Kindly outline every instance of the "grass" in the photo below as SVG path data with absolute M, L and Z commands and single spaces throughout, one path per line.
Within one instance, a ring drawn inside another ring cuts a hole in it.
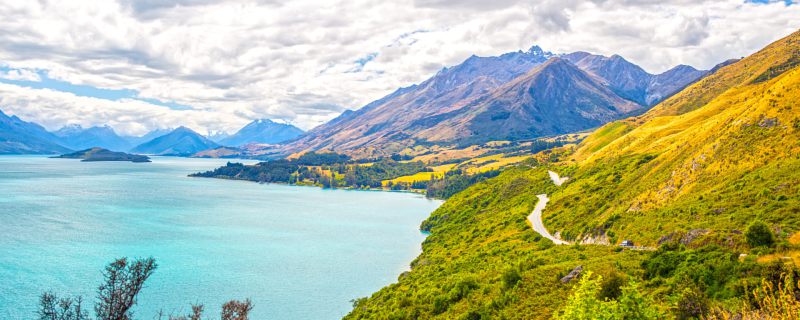
M 470 173 L 476 173 L 494 170 L 513 164 L 521 162 L 531 157 L 532 155 L 513 156 L 507 157 L 503 154 L 496 154 L 493 155 L 475 158 L 460 163 L 456 168 L 463 169 Z
M 412 271 L 400 276 L 397 283 L 388 286 L 366 299 L 360 300 L 346 319 L 455 319 L 472 315 L 503 319 L 548 319 L 567 296 L 573 284 L 562 284 L 558 279 L 580 264 L 604 275 L 615 271 L 635 270 L 646 253 L 633 251 L 618 252 L 613 247 L 597 246 L 555 246 L 531 230 L 526 218 L 537 201 L 536 194 L 551 192 L 554 188 L 544 169 L 511 168 L 498 177 L 475 185 L 451 198 L 431 215 L 421 226 L 431 234 L 423 243 L 423 252 L 412 264 Z M 509 274 L 519 273 L 519 281 L 507 280 Z
M 454 159 L 473 158 L 477 157 L 491 150 L 491 149 L 484 148 L 474 145 L 460 149 L 455 149 L 441 150 L 427 154 L 418 156 L 412 159 L 412 161 L 421 161 L 425 163 L 433 163 L 442 162 Z
M 399 182 L 408 183 L 426 181 L 430 181 L 433 177 L 440 179 L 444 176 L 446 172 L 455 169 L 462 169 L 471 174 L 485 172 L 502 168 L 517 163 L 521 162 L 531 157 L 533 155 L 515 156 L 507 157 L 503 154 L 497 154 L 488 156 L 475 158 L 456 164 L 447 164 L 430 167 L 435 171 L 431 172 L 421 172 L 411 175 L 404 176 L 389 180 L 384 180 L 382 185 L 386 186 L 390 183 L 394 184 Z M 417 160 L 409 160 L 408 163 Z
M 701 107 L 680 114 L 653 117 L 609 142 L 608 137 L 617 135 L 618 128 L 632 122 L 604 127 L 583 142 L 572 159 L 578 165 L 571 181 L 561 190 L 551 196 L 552 203 L 545 215 L 546 223 L 567 237 L 575 239 L 588 235 L 607 235 L 618 240 L 623 238 L 653 245 L 663 236 L 673 232 L 702 228 L 722 237 L 735 230 L 743 230 L 755 217 L 788 231 L 800 230 L 800 172 L 800 124 L 800 103 L 800 69 L 796 68 L 763 82 L 742 84 L 730 87 Z M 726 78 L 750 80 L 749 76 L 727 75 Z M 742 69 L 734 65 L 723 72 L 737 72 Z
M 384 180 L 382 185 L 386 186 L 389 182 L 394 183 L 401 182 L 410 183 L 422 181 L 427 181 L 432 180 L 432 177 L 440 178 L 444 176 L 444 172 L 421 172 L 411 175 L 404 176 L 389 180 Z

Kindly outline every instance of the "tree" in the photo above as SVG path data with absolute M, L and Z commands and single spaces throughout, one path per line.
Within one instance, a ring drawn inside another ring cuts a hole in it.
M 678 319 L 694 319 L 706 315 L 709 310 L 709 302 L 705 294 L 696 288 L 684 288 L 680 295 L 677 305 L 677 313 Z
M 615 302 L 604 303 L 597 297 L 601 287 L 602 280 L 601 276 L 594 277 L 592 271 L 587 271 L 574 289 L 560 315 L 556 315 L 556 319 L 567 320 L 612 319 L 611 310 L 614 306 L 610 305 Z
M 767 224 L 761 221 L 754 221 L 747 229 L 745 235 L 748 243 L 752 248 L 762 246 L 768 247 L 773 245 L 775 241 L 774 235 Z
M 591 320 L 612 319 L 616 320 L 633 319 L 652 320 L 664 318 L 654 307 L 655 303 L 641 294 L 636 283 L 631 281 L 621 289 L 621 293 L 618 300 L 606 299 L 601 300 L 600 296 L 603 280 L 601 276 L 593 277 L 592 271 L 587 271 L 581 278 L 561 313 L 556 315 L 555 319 L 572 320 Z
M 191 306 L 192 312 L 191 314 L 184 316 L 174 316 L 170 315 L 167 320 L 201 320 L 202 318 L 202 314 L 204 310 L 204 305 L 200 304 L 198 305 L 193 305 Z M 161 316 L 159 316 L 158 319 L 161 319 Z
M 252 310 L 253 306 L 249 298 L 244 301 L 232 300 L 222 305 L 222 311 L 221 320 L 248 320 L 248 313 Z
M 622 293 L 622 289 L 626 282 L 625 278 L 616 272 L 612 272 L 608 277 L 602 284 L 601 289 L 599 294 L 601 299 L 607 299 L 611 300 L 619 298 Z
M 129 320 L 133 316 L 130 310 L 136 303 L 136 297 L 144 285 L 144 283 L 152 274 L 157 266 L 153 258 L 134 260 L 130 264 L 126 258 L 121 258 L 110 264 L 105 268 L 104 275 L 105 282 L 98 287 L 98 301 L 94 308 L 98 319 L 105 320 Z
M 40 309 L 38 313 L 40 320 L 88 320 L 88 315 L 82 307 L 82 298 L 78 297 L 74 299 L 70 298 L 58 298 L 55 294 L 47 292 L 41 295 L 40 300 Z
M 509 268 L 503 273 L 501 277 L 503 281 L 505 289 L 509 289 L 515 287 L 519 281 L 520 282 L 522 280 L 522 276 L 516 268 Z
M 620 319 L 660 319 L 664 318 L 654 306 L 656 305 L 652 299 L 649 299 L 640 293 L 639 288 L 637 283 L 631 280 L 626 286 L 622 287 L 620 296 L 618 300 L 618 307 L 617 314 Z
M 143 287 L 145 282 L 153 273 L 157 266 L 153 258 L 130 260 L 123 257 L 109 264 L 104 271 L 104 283 L 98 287 L 98 300 L 95 305 L 96 320 L 132 320 L 131 308 L 136 304 L 136 297 Z M 82 298 L 59 298 L 55 294 L 48 292 L 40 296 L 39 320 L 90 320 L 88 314 L 82 307 Z M 253 307 L 252 302 L 247 298 L 245 301 L 232 300 L 222 305 L 221 320 L 249 320 L 248 316 Z M 203 304 L 192 305 L 192 313 L 185 316 L 168 316 L 169 320 L 201 320 L 204 308 Z M 157 318 L 162 320 L 163 312 Z

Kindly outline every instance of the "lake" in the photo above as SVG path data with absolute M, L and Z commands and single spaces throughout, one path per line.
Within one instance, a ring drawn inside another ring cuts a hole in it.
M 417 226 L 442 203 L 409 193 L 339 190 L 186 177 L 191 173 L 224 165 L 227 160 L 153 157 L 153 163 L 93 162 L 32 156 L 0 156 L 0 319 L 31 319 L 35 317 L 40 293 L 50 290 L 59 295 L 82 295 L 91 310 L 104 266 L 118 257 L 154 257 L 159 266 L 142 291 L 134 311 L 136 319 L 152 319 L 161 309 L 167 314 L 187 314 L 192 303 L 205 303 L 207 316 L 219 317 L 220 305 L 228 300 L 251 298 L 255 307 L 251 315 L 256 319 L 339 319 L 351 309 L 350 299 L 366 296 L 393 282 L 419 253 L 424 236 Z

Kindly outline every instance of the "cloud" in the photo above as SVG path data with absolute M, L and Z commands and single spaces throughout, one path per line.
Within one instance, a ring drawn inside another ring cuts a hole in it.
M 197 0 L 119 0 L 98 2 L 72 1 L 5 1 L 0 8 L 0 79 L 33 81 L 39 75 L 84 87 L 133 92 L 133 97 L 113 101 L 6 83 L 1 86 L 0 108 L 25 115 L 52 128 L 68 123 L 95 125 L 107 123 L 124 132 L 137 133 L 149 129 L 185 124 L 201 132 L 222 130 L 232 132 L 254 118 L 272 118 L 308 129 L 332 118 L 344 110 L 358 108 L 399 88 L 425 80 L 443 67 L 459 63 L 473 54 L 484 56 L 530 48 L 535 43 L 553 52 L 589 51 L 602 54 L 619 54 L 655 73 L 683 63 L 706 69 L 729 58 L 744 56 L 799 28 L 800 6 L 781 2 L 753 3 L 736 0 L 709 1 L 605 0 L 482 1 L 428 0 L 404 1 L 355 0 L 308 1 L 244 0 L 225 1 Z
M 3 79 L 17 81 L 26 81 L 37 82 L 41 81 L 41 77 L 34 71 L 26 69 L 11 69 L 6 71 L 0 70 L 0 78 Z
M 70 93 L 47 89 L 38 89 L 18 86 L 11 84 L 0 83 L 0 105 L 3 111 L 27 120 L 33 120 L 50 130 L 55 130 L 66 124 L 79 124 L 86 127 L 107 123 L 122 133 L 132 135 L 142 135 L 155 128 L 173 128 L 183 125 L 200 132 L 217 131 L 231 127 L 241 127 L 247 123 L 243 119 L 226 113 L 209 111 L 187 110 L 175 110 L 132 99 L 124 99 L 116 101 L 75 95 Z
M 490 10 L 493 9 L 506 8 L 511 7 L 521 2 L 520 0 L 496 0 L 492 1 L 480 0 L 416 0 L 414 2 L 415 6 L 423 8 L 454 9 Z

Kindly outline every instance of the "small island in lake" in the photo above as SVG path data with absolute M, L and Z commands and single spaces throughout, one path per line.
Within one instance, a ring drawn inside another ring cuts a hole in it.
M 90 162 L 97 161 L 119 161 L 142 162 L 151 162 L 150 158 L 144 155 L 130 154 L 122 152 L 117 152 L 98 147 L 92 148 L 58 156 L 52 158 L 78 159 L 82 159 L 82 161 Z

